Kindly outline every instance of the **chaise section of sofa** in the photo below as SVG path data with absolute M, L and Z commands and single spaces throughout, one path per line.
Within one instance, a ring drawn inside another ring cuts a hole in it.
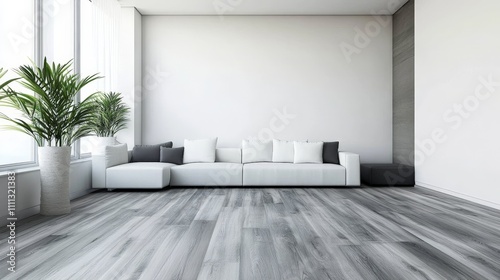
M 169 185 L 171 177 L 171 169 L 176 164 L 157 162 L 132 162 L 111 167 L 106 169 L 106 188 L 115 189 L 137 189 L 141 188 L 146 189 L 160 189 Z
M 169 185 L 170 181 L 170 169 L 176 164 L 157 162 L 130 162 L 131 156 L 125 143 L 121 145 L 109 146 L 105 146 L 104 154 L 100 155 L 93 155 L 92 160 L 93 188 L 122 189 L 160 189 Z

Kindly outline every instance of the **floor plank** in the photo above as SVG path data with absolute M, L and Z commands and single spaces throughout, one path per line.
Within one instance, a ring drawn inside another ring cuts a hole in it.
M 244 228 L 242 231 L 242 242 L 241 257 L 239 279 L 244 280 L 250 279 L 255 280 L 268 280 L 281 279 L 280 272 L 277 261 L 275 249 L 273 245 L 271 234 L 269 229 L 255 228 Z
M 300 236 L 298 234 L 294 229 L 295 225 L 293 223 L 292 218 L 287 215 L 283 204 L 268 204 L 266 207 L 266 212 L 270 226 L 277 258 L 282 278 L 285 279 L 314 279 L 313 272 L 309 270 L 311 268 L 307 263 L 307 258 L 304 262 L 302 258 L 307 255 L 306 247 Z
M 157 274 L 156 279 L 196 279 L 200 271 L 215 225 L 215 221 L 204 221 L 196 220 L 191 223 L 189 228 L 183 236 L 169 257 L 166 259 L 161 271 Z

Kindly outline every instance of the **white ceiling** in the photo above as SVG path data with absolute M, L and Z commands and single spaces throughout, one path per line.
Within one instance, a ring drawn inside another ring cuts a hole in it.
M 118 0 L 122 6 L 135 6 L 142 15 L 370 15 L 374 14 L 383 15 L 391 15 L 409 0 Z

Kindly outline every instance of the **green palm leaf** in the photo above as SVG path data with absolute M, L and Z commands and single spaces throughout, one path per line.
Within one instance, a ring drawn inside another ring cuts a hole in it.
M 90 126 L 93 133 L 100 137 L 112 137 L 119 131 L 126 128 L 128 120 L 127 116 L 131 110 L 123 101 L 123 99 L 120 93 L 113 92 L 105 93 L 100 92 L 96 96 L 90 97 L 96 105 L 95 110 L 90 121 Z
M 15 79 L 11 79 L 4 82 L 0 84 L 0 91 L 2 91 L 4 87 L 5 87 L 12 82 L 18 79 L 19 78 L 13 78 Z M 0 68 L 0 79 L 8 72 L 5 70 L 3 70 L 3 68 Z M 1 95 L 0 98 L 1 100 Z
M 23 65 L 13 71 L 19 76 L 17 83 L 25 88 L 26 92 L 17 91 L 6 85 L 14 80 L 7 81 L 0 92 L 0 106 L 12 108 L 22 115 L 18 118 L 10 117 L 3 113 L 0 114 L 0 118 L 11 124 L 2 128 L 23 132 L 33 137 L 39 146 L 45 145 L 50 146 L 68 146 L 81 137 L 88 135 L 91 130 L 89 124 L 96 107 L 95 102 L 82 102 L 75 105 L 75 98 L 82 88 L 100 78 L 97 74 L 82 78 L 71 72 L 72 61 L 62 64 L 49 64 L 45 58 L 41 68 L 34 65 Z M 0 68 L 0 79 L 5 73 Z

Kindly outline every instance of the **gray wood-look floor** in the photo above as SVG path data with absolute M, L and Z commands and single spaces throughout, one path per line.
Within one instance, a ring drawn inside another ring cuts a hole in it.
M 421 188 L 364 188 L 199 189 L 168 189 L 160 191 L 121 191 L 93 193 L 72 202 L 72 214 L 56 217 L 34 216 L 17 223 L 17 272 L 13 274 L 6 270 L 7 230 L 1 229 L 1 279 L 267 279 L 475 279 L 500 279 L 500 211 Z

